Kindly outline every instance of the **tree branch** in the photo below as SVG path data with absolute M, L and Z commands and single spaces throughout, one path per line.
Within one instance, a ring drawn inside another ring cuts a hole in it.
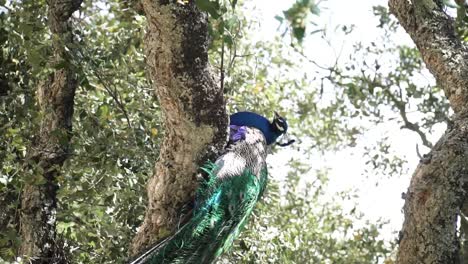
M 423 145 L 431 149 L 433 145 L 427 138 L 426 134 L 422 131 L 417 123 L 410 122 L 407 116 L 406 108 L 406 104 L 397 99 L 388 89 L 384 89 L 385 94 L 387 95 L 394 104 L 397 109 L 398 109 L 403 120 L 404 124 L 402 127 L 403 128 L 414 131 L 415 132 L 419 135 L 423 143 Z M 379 86 L 384 87 L 386 86 L 379 85 Z

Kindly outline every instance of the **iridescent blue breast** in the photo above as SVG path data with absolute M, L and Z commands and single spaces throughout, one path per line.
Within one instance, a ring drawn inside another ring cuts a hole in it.
M 262 116 L 258 114 L 251 112 L 239 112 L 230 116 L 230 125 L 239 126 L 244 126 L 256 128 L 260 130 L 264 135 L 268 145 L 273 144 L 281 134 L 273 129 L 272 125 L 269 120 Z

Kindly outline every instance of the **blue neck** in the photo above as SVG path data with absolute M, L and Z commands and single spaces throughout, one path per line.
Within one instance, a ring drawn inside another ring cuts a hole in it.
M 239 112 L 230 116 L 230 125 L 245 126 L 256 128 L 262 132 L 266 139 L 268 145 L 269 145 L 275 142 L 277 138 L 282 134 L 277 131 L 275 131 L 268 119 L 258 114 L 251 112 Z

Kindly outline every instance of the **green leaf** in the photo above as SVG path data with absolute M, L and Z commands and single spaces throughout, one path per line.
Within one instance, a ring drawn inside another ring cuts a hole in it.
M 225 43 L 229 48 L 232 47 L 233 43 L 233 40 L 231 36 L 229 35 L 224 35 L 223 38 L 223 40 Z
M 294 27 L 293 30 L 293 34 L 296 39 L 300 42 L 303 40 L 305 33 L 305 27 Z
M 284 17 L 278 15 L 277 14 L 274 18 L 281 23 L 283 23 L 284 19 Z
M 196 0 L 196 4 L 200 10 L 207 12 L 215 19 L 219 18 L 222 15 L 218 12 L 220 12 L 220 7 L 219 2 L 213 2 L 209 0 Z
M 234 10 L 237 3 L 237 0 L 232 0 L 231 2 L 231 6 Z
M 103 119 L 107 119 L 109 112 L 109 105 L 105 104 L 104 104 L 102 105 L 98 108 L 98 109 L 97 113 L 96 113 L 99 117 Z
M 315 15 L 319 15 L 320 14 L 320 10 L 318 6 L 319 5 L 313 4 L 310 6 L 310 12 Z

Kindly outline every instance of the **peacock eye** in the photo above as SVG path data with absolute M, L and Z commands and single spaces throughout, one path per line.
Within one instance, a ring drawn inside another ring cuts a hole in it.
M 279 131 L 284 132 L 285 128 L 284 130 L 284 127 L 279 124 L 275 122 L 275 125 Z

